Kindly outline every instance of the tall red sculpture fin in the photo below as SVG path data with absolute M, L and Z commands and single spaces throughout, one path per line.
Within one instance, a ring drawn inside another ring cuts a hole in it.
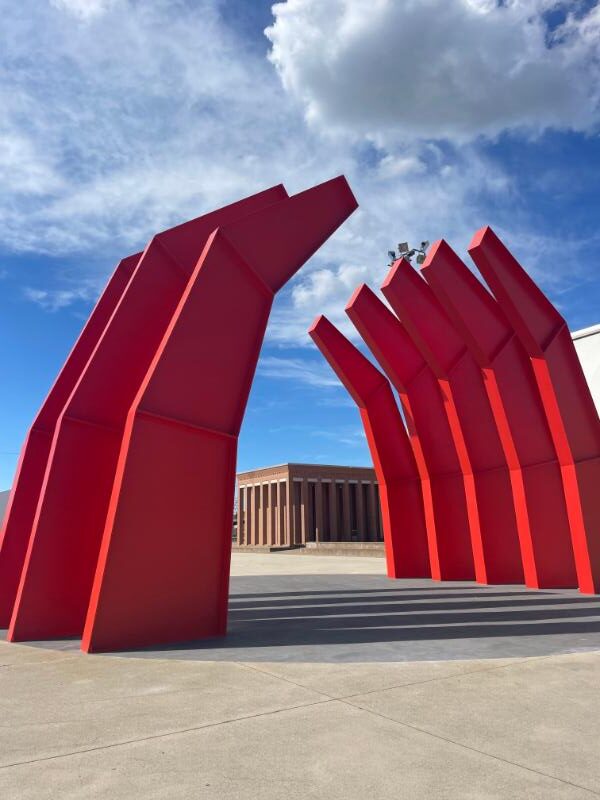
M 227 230 L 227 237 L 262 280 L 276 292 L 282 287 L 348 217 L 359 206 L 344 176 L 339 176 L 328 181 L 292 196 L 287 206 L 275 206 L 259 216 L 248 216 Z M 258 235 L 257 225 L 264 235 Z
M 285 198 L 287 192 L 279 186 L 196 219 L 154 238 L 145 250 L 108 323 L 58 418 L 8 636 L 11 640 L 38 639 L 78 635 L 82 632 L 127 414 L 209 235 L 221 222 L 226 223 Z M 185 260 L 173 256 L 179 235 L 184 239 Z
M 430 363 L 446 396 L 446 406 L 452 423 L 457 451 L 464 450 L 461 464 L 467 483 L 471 511 L 479 523 L 471 526 L 473 553 L 477 580 L 486 583 L 521 583 L 524 579 L 517 523 L 516 500 L 511 482 L 509 467 L 480 368 L 429 286 L 406 261 L 400 261 L 395 264 L 384 286 L 384 293 L 422 348 L 423 355 Z
M 8 504 L 5 512 L 0 539 L 0 628 L 8 627 L 15 600 L 48 459 L 53 436 L 59 415 L 110 318 L 142 254 L 137 253 L 121 260 L 103 292 L 42 405 L 28 433 L 22 448 Z
M 566 322 L 495 234 L 489 226 L 481 229 L 475 234 L 468 249 L 470 254 L 501 306 L 511 325 L 517 333 L 532 357 L 537 355 Z
M 84 650 L 103 650 L 201 638 L 225 633 L 237 440 L 274 293 L 357 206 L 345 179 L 340 177 L 253 214 L 251 218 L 223 225 L 210 237 L 131 406 L 114 482 L 82 644 Z M 132 574 L 132 558 L 143 566 Z
M 469 580 L 474 578 L 474 570 L 466 485 L 441 390 L 436 377 L 400 321 L 368 287 L 363 284 L 354 294 L 346 308 L 346 312 L 398 392 L 403 408 L 416 460 L 423 483 L 428 525 L 428 538 L 432 577 L 445 580 Z
M 576 579 L 560 468 L 528 356 L 495 299 L 445 242 L 441 241 L 433 246 L 421 271 L 458 329 L 484 373 L 484 383 L 499 431 L 510 471 L 526 585 L 531 587 L 544 588 L 572 586 Z
M 531 357 L 535 378 L 561 468 L 575 562 L 580 590 L 587 593 L 600 592 L 600 537 L 596 534 L 600 527 L 600 504 L 597 487 L 600 483 L 600 421 L 569 332 L 562 317 L 489 227 L 476 233 L 469 252 L 514 328 L 521 342 Z
M 391 577 L 430 577 L 431 573 L 428 554 L 425 515 L 420 478 L 412 449 L 388 381 L 355 346 L 338 331 L 327 318 L 321 316 L 314 322 L 309 334 L 358 405 L 379 484 L 388 574 Z

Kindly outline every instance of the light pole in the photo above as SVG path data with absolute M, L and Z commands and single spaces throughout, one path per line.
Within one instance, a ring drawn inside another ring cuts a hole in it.
M 403 258 L 412 264 L 412 258 L 416 255 L 416 260 L 419 265 L 424 263 L 426 256 L 426 251 L 430 244 L 429 241 L 426 240 L 421 242 L 420 247 L 410 247 L 408 242 L 402 242 L 397 244 L 397 254 L 395 250 L 389 250 L 388 255 L 391 260 L 390 265 L 398 258 Z

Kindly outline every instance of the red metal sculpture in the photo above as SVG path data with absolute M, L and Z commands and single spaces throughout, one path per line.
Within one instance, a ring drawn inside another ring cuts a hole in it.
M 225 624 L 236 441 L 273 295 L 357 206 L 345 179 L 339 178 L 289 199 L 282 185 L 158 235 L 150 242 L 56 421 L 54 435 L 9 629 L 9 640 L 81 635 L 87 616 L 85 648 L 126 647 L 223 633 Z M 200 499 L 196 488 L 201 477 L 213 489 Z M 26 482 L 31 476 L 24 470 L 20 478 Z M 127 551 L 132 560 L 118 560 Z
M 0 536 L 0 628 L 8 628 L 38 503 L 58 418 L 112 314 L 142 254 L 138 253 L 122 260 L 113 274 L 35 419 L 23 445 Z
M 480 524 L 471 540 L 477 581 L 484 583 L 522 583 L 523 576 L 513 492 L 506 458 L 492 409 L 484 387 L 482 373 L 430 288 L 407 261 L 400 260 L 394 264 L 382 287 L 382 291 L 400 318 L 437 378 L 444 397 L 449 417 L 454 423 L 457 448 L 464 446 L 466 453 L 462 466 L 468 486 L 472 487 Z
M 572 547 L 580 591 L 587 593 L 597 593 L 600 589 L 600 502 L 598 488 L 600 484 L 600 424 L 595 406 L 565 321 L 490 228 L 484 228 L 476 234 L 468 250 L 490 287 L 516 334 L 530 357 L 533 371 L 560 464 L 572 541 Z
M 279 290 L 357 206 L 345 179 L 338 178 L 290 198 L 281 185 L 155 236 L 144 252 L 125 259 L 117 269 L 34 422 L 24 446 L 3 529 L 0 553 L 0 625 L 10 620 L 9 640 L 83 635 L 83 650 L 127 648 L 210 636 L 225 633 L 237 439 L 273 299 Z M 430 286 L 405 262 L 396 262 L 382 289 L 402 323 L 364 286 L 355 293 L 346 310 L 400 394 L 408 435 L 386 378 L 323 317 L 315 323 L 310 333 L 359 406 L 380 484 L 389 576 L 515 582 L 541 587 L 579 585 L 583 592 L 597 592 L 600 580 L 600 422 L 564 321 L 489 228 L 477 233 L 470 250 L 497 299 L 485 290 L 444 242 L 435 246 L 423 269 Z
M 155 236 L 144 252 L 112 316 L 59 415 L 8 633 L 9 640 L 37 639 L 81 635 L 86 614 L 127 412 L 182 295 L 189 277 L 209 235 L 218 225 L 284 198 L 286 194 L 283 187 L 276 187 L 253 197 Z
M 438 580 L 471 580 L 475 577 L 471 541 L 473 534 L 471 529 L 479 530 L 477 507 L 460 464 L 465 452 L 461 437 L 456 439 L 441 389 L 432 371 L 400 321 L 376 296 L 367 286 L 363 285 L 356 291 L 346 307 L 346 312 L 399 394 L 422 484 L 426 514 L 432 577 Z
M 576 586 L 576 576 L 560 468 L 540 395 L 535 383 L 529 357 L 508 322 L 497 302 L 446 243 L 441 241 L 432 248 L 422 270 L 483 372 L 485 386 L 504 445 L 510 472 L 519 528 L 526 585 L 535 588 Z
M 344 178 L 335 179 L 222 226 L 210 236 L 127 414 L 82 643 L 83 650 L 103 650 L 222 635 L 226 628 L 237 440 L 274 295 L 356 208 L 356 202 Z M 132 573 L 131 564 L 137 560 L 137 569 Z
M 393 578 L 410 577 L 431 577 L 428 549 L 428 537 L 419 472 L 407 434 L 388 381 L 359 350 L 346 339 L 325 316 L 319 316 L 308 332 L 358 406 L 379 484 L 382 517 L 388 576 Z

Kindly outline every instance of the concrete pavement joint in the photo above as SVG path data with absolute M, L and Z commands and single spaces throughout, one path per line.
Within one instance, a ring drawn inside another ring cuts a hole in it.
M 518 659 L 508 664 L 498 665 L 494 667 L 484 668 L 429 679 L 361 692 L 341 697 L 333 697 L 322 691 L 310 688 L 328 699 L 341 702 L 348 706 L 365 712 L 439 740 L 455 746 L 538 775 L 587 792 L 598 798 L 600 793 L 587 787 L 541 771 L 528 766 L 470 746 L 445 737 L 428 730 L 394 718 L 352 702 L 352 698 L 423 684 L 448 680 L 484 672 L 490 672 L 507 668 L 528 662 L 546 660 L 553 656 L 543 656 Z M 291 684 L 299 688 L 308 689 L 309 687 L 292 680 L 259 668 L 252 664 L 240 663 L 240 665 Z
M 595 797 L 599 797 L 600 793 L 590 788 L 547 773 L 528 766 L 476 748 L 446 737 L 415 725 L 388 716 L 384 714 L 351 702 L 346 699 L 340 699 L 340 701 L 353 708 L 359 709 L 368 713 L 399 725 L 405 727 L 462 749 L 464 749 L 514 767 L 522 769 L 532 773 L 587 792 Z
M 0 770 L 3 770 L 71 757 L 88 753 L 121 747 L 195 732 L 253 719 L 272 716 L 282 713 L 335 702 L 336 698 L 332 698 L 303 704 L 233 718 L 177 730 L 168 731 L 143 737 L 108 743 L 107 744 L 75 750 L 65 753 L 61 753 L 23 761 L 19 761 L 7 764 L 0 764 Z
M 285 677 L 269 671 L 254 664 L 246 662 L 236 662 L 243 666 L 269 676 L 287 682 L 299 688 L 310 690 L 322 695 L 330 699 L 345 700 L 386 691 L 423 684 L 448 680 L 454 678 L 502 669 L 531 661 L 538 661 L 553 657 L 551 656 L 535 656 L 515 660 L 508 664 L 504 664 L 487 667 L 430 678 L 426 679 L 380 687 L 373 689 L 354 693 L 340 697 L 334 697 L 322 691 L 297 682 Z M 448 663 L 446 662 L 419 662 L 424 664 L 431 663 Z M 403 664 L 408 662 L 397 662 Z

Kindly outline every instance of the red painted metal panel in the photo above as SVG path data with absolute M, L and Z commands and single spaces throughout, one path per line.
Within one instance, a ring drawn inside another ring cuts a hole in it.
M 358 406 L 378 479 L 388 576 L 394 578 L 431 576 L 421 480 L 410 442 L 388 381 L 355 346 L 344 337 L 326 317 L 320 316 L 313 324 L 309 333 Z
M 137 253 L 122 260 L 111 277 L 37 415 L 29 431 L 22 448 L 13 486 L 4 518 L 0 540 L 0 628 L 8 627 L 13 608 L 49 455 L 50 449 L 58 418 L 83 369 L 107 324 L 141 256 Z
M 576 578 L 560 468 L 528 356 L 501 309 L 488 291 L 445 242 L 441 241 L 433 246 L 422 270 L 484 374 L 484 383 L 494 414 L 507 458 L 516 504 L 518 526 L 526 585 L 535 588 L 575 586 Z
M 8 634 L 10 640 L 78 635 L 82 632 L 127 413 L 171 319 L 208 237 L 215 227 L 286 198 L 284 187 L 276 187 L 155 236 L 144 252 L 111 318 L 78 380 L 58 419 Z M 184 244 L 177 250 L 180 238 Z
M 471 580 L 475 576 L 471 543 L 472 538 L 471 525 L 477 532 L 479 523 L 471 486 L 465 480 L 461 467 L 461 463 L 442 391 L 434 374 L 400 321 L 367 286 L 363 284 L 354 294 L 346 308 L 346 312 L 380 364 L 399 394 L 423 488 L 432 576 L 438 580 Z
M 225 633 L 237 440 L 274 294 L 356 208 L 356 202 L 344 178 L 337 178 L 230 224 L 222 225 L 209 239 L 128 413 L 82 643 L 83 650 L 96 651 L 201 638 Z
M 586 593 L 600 592 L 600 500 L 598 490 L 600 483 L 600 421 L 565 321 L 491 229 L 486 227 L 476 234 L 468 250 L 531 359 L 534 374 L 560 464 L 569 520 L 574 558 L 580 590 Z
M 472 528 L 472 542 L 476 580 L 485 583 L 520 583 L 524 580 L 513 491 L 507 459 L 484 384 L 481 370 L 429 286 L 407 261 L 402 260 L 395 263 L 382 288 L 386 297 L 399 316 L 436 376 L 445 398 L 445 404 L 453 432 L 457 450 L 461 456 L 461 466 L 468 486 L 472 481 L 471 501 L 477 507 L 480 529 Z

